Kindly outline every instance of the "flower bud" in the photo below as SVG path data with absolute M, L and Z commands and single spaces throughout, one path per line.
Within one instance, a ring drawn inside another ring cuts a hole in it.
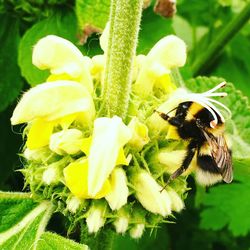
M 157 156 L 158 160 L 160 163 L 165 165 L 166 166 L 165 171 L 170 174 L 171 174 L 177 170 L 180 167 L 183 160 L 186 154 L 186 150 L 172 150 L 167 148 L 167 149 L 161 149 Z
M 112 210 L 117 210 L 127 203 L 127 198 L 129 194 L 129 191 L 127 185 L 127 179 L 125 171 L 121 168 L 120 167 L 116 167 L 112 172 L 111 177 L 111 191 L 105 197 L 105 198 L 108 202 L 109 205 Z
M 69 198 L 68 198 L 66 202 L 67 207 L 68 211 L 74 214 L 75 212 L 76 214 L 77 209 L 80 207 L 81 201 L 80 199 L 74 196 L 73 196 Z
M 44 162 L 44 161 L 49 159 L 52 154 L 49 150 L 49 149 L 44 147 L 42 148 L 34 149 L 32 150 L 28 148 L 27 147 L 23 153 L 24 158 L 30 161 L 35 161 Z
M 166 172 L 170 174 L 174 173 L 177 169 L 181 166 L 182 162 L 186 155 L 186 150 L 172 150 L 169 148 L 165 149 L 163 149 L 159 152 L 157 157 L 159 162 L 164 165 L 166 166 L 165 169 Z M 190 166 L 183 174 L 183 176 L 189 175 L 195 168 L 196 166 L 196 159 L 194 158 L 190 164 Z
M 139 150 L 141 150 L 142 149 L 144 145 L 148 143 L 150 139 L 148 135 L 148 130 L 147 126 L 140 122 L 137 117 L 133 117 L 128 126 L 131 129 L 132 133 L 132 137 L 129 141 L 128 144 L 133 147 Z
M 56 153 L 60 155 L 67 154 L 74 154 L 78 153 L 81 149 L 81 147 L 83 136 L 81 131 L 77 129 L 67 129 L 59 132 L 57 132 L 51 135 L 50 140 L 49 148 Z
M 125 217 L 119 217 L 115 220 L 113 224 L 114 224 L 115 228 L 117 233 L 124 234 L 126 231 L 128 227 L 129 220 L 128 217 L 124 216 Z
M 141 238 L 142 235 L 145 228 L 145 224 L 137 224 L 135 225 L 131 228 L 129 232 L 131 237 L 135 239 L 137 239 Z
M 58 183 L 60 178 L 60 173 L 59 169 L 57 165 L 57 163 L 52 163 L 54 164 L 49 165 L 45 171 L 43 173 L 42 180 L 45 184 L 49 185 Z
M 136 192 L 136 196 L 144 208 L 153 213 L 158 214 L 159 214 L 165 217 L 171 213 L 171 200 L 169 195 L 166 190 L 162 190 L 162 188 L 154 179 L 148 172 L 141 170 L 139 172 L 135 173 L 134 174 L 132 182 Z
M 171 201 L 171 209 L 176 212 L 180 212 L 184 207 L 184 203 L 180 196 L 179 196 L 176 191 L 175 193 L 175 190 L 169 187 L 168 186 L 167 191 L 170 197 Z
M 106 206 L 102 203 L 94 203 L 96 204 L 92 205 L 88 212 L 88 215 L 86 221 L 89 233 L 97 233 L 102 226 L 103 228 L 105 221 L 105 214 Z

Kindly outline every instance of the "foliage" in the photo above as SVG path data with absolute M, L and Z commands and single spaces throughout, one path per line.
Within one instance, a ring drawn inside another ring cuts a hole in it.
M 28 193 L 6 193 L 0 192 L 0 216 L 1 220 L 0 235 L 0 245 L 1 249 L 46 249 L 63 249 L 68 248 L 77 250 L 83 249 L 87 249 L 87 247 L 66 239 L 60 236 L 44 231 L 49 219 L 53 211 L 53 205 L 46 201 L 38 203 L 33 200 Z
M 248 100 L 243 95 L 250 97 L 250 89 L 248 85 L 250 70 L 249 62 L 250 54 L 250 26 L 248 22 L 227 44 L 223 44 L 223 50 L 218 52 L 217 58 L 213 60 L 202 71 L 203 75 L 221 77 L 232 83 L 227 86 L 228 97 L 223 100 L 232 110 L 234 123 L 228 123 L 228 130 L 232 134 L 235 176 L 235 182 L 229 185 L 221 184 L 205 189 L 194 185 L 192 178 L 188 179 L 193 190 L 187 200 L 187 209 L 182 215 L 176 216 L 176 224 L 164 226 L 160 229 L 149 232 L 138 242 L 132 240 L 125 236 L 118 237 L 115 242 L 114 249 L 151 249 L 156 246 L 160 249 L 199 249 L 201 245 L 210 250 L 223 249 L 248 249 L 250 245 L 249 237 L 250 227 L 248 212 L 250 205 L 249 201 L 250 175 L 249 169 L 250 161 L 249 137 L 250 133 L 250 114 Z M 9 121 L 13 106 L 16 102 L 21 91 L 42 82 L 47 78 L 48 74 L 35 69 L 31 62 L 32 47 L 40 38 L 48 34 L 54 34 L 59 35 L 73 42 L 87 55 L 93 55 L 99 53 L 98 35 L 92 34 L 84 45 L 78 45 L 87 37 L 83 37 L 82 32 L 87 23 L 101 30 L 104 26 L 108 17 L 109 1 L 96 1 L 96 6 L 90 1 L 77 0 L 73 10 L 73 1 L 60 1 L 60 5 L 47 0 L 45 5 L 35 4 L 31 1 L 21 1 L 17 4 L 13 1 L 0 1 L 0 14 L 2 22 L 0 29 L 0 67 L 1 73 L 0 89 L 1 133 L 2 143 L 0 149 L 1 167 L 0 185 L 1 189 L 21 191 L 23 179 L 13 169 L 21 168 L 15 153 L 22 147 L 19 135 L 12 135 Z M 239 14 L 246 1 L 226 1 L 220 0 L 202 1 L 179 0 L 177 6 L 178 12 L 173 19 L 165 19 L 155 14 L 151 6 L 144 10 L 137 50 L 138 53 L 146 54 L 155 42 L 167 34 L 175 33 L 183 39 L 188 45 L 189 59 L 188 63 L 181 71 L 188 88 L 196 92 L 201 92 L 210 88 L 223 79 L 216 78 L 201 78 L 189 79 L 193 76 L 192 67 L 195 62 L 207 49 L 229 21 Z M 13 193 L 11 197 L 8 193 L 0 193 L 0 239 L 1 249 L 10 249 L 8 243 L 15 241 L 25 248 L 33 246 L 35 238 L 38 244 L 36 249 L 61 249 L 62 244 L 68 245 L 68 249 L 86 249 L 82 246 L 58 235 L 43 231 L 52 209 L 49 203 L 38 203 L 34 201 L 26 194 Z M 35 214 L 39 216 L 33 222 L 30 218 Z M 21 226 L 17 226 L 19 222 L 25 222 Z M 1 234 L 7 229 L 9 234 Z M 16 236 L 11 233 L 19 231 Z

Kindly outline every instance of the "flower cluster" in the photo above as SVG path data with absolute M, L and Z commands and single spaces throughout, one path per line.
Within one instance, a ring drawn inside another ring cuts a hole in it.
M 174 132 L 171 127 L 154 112 L 154 108 L 166 112 L 178 104 L 181 94 L 170 75 L 172 68 L 184 66 L 186 59 L 186 47 L 183 41 L 172 35 L 163 38 L 153 47 L 147 55 L 139 55 L 135 57 L 133 67 L 133 80 L 131 98 L 126 122 L 117 116 L 106 117 L 102 113 L 101 106 L 104 69 L 105 65 L 106 40 L 105 32 L 100 41 L 105 54 L 95 56 L 91 58 L 85 56 L 70 42 L 62 38 L 52 35 L 47 36 L 38 41 L 34 47 L 32 60 L 34 65 L 42 70 L 49 70 L 50 75 L 46 81 L 32 88 L 24 94 L 14 111 L 11 121 L 13 125 L 27 123 L 24 133 L 26 139 L 22 154 L 25 160 L 23 172 L 26 182 L 34 197 L 50 199 L 57 205 L 58 210 L 71 217 L 74 225 L 80 218 L 86 222 L 89 233 L 95 233 L 105 225 L 112 227 L 118 233 L 129 232 L 132 238 L 139 238 L 146 227 L 156 227 L 160 222 L 164 222 L 173 212 L 180 212 L 184 207 L 183 199 L 185 198 L 186 185 L 185 176 L 181 176 L 163 189 L 164 184 L 168 177 L 172 173 L 179 167 L 180 161 L 185 153 L 183 143 L 176 139 Z

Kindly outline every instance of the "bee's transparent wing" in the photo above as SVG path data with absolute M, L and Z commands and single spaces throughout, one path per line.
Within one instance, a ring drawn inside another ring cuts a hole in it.
M 232 159 L 230 150 L 229 150 L 227 145 L 226 140 L 223 134 L 216 136 L 203 130 L 203 133 L 208 142 L 211 149 L 211 154 L 223 178 L 223 179 L 226 183 L 230 183 L 232 181 L 233 177 Z

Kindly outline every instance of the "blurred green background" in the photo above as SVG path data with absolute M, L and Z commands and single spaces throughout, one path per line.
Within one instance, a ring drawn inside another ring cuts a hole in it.
M 22 126 L 11 127 L 10 118 L 13 110 L 22 93 L 30 87 L 42 82 L 47 78 L 47 73 L 36 70 L 31 64 L 32 46 L 42 37 L 48 34 L 56 34 L 68 39 L 76 44 L 85 55 L 91 56 L 102 53 L 99 44 L 99 33 L 88 34 L 92 31 L 102 31 L 108 18 L 109 8 L 109 0 L 98 0 L 94 1 L 86 0 L 73 1 L 69 0 L 60 1 L 50 0 L 30 0 L 26 1 L 0 0 L 0 73 L 0 136 L 1 140 L 0 149 L 0 190 L 11 191 L 22 191 L 23 185 L 22 175 L 17 171 L 22 165 L 19 158 L 18 153 L 22 147 Z M 188 49 L 188 61 L 185 67 L 180 70 L 185 80 L 200 75 L 221 77 L 234 84 L 237 89 L 242 91 L 245 96 L 250 97 L 249 77 L 250 73 L 250 34 L 249 11 L 249 1 L 239 0 L 177 0 L 177 13 L 172 17 L 164 18 L 153 11 L 154 2 L 144 9 L 137 53 L 146 54 L 154 44 L 162 37 L 168 34 L 176 34 L 186 42 Z M 234 162 L 236 179 L 232 185 L 219 184 L 213 187 L 205 189 L 196 186 L 191 176 L 188 180 L 191 189 L 186 200 L 186 209 L 173 220 L 174 223 L 162 225 L 158 230 L 149 231 L 138 241 L 132 240 L 127 236 L 116 237 L 114 249 L 162 249 L 179 250 L 184 249 L 225 250 L 241 250 L 250 249 L 250 173 L 249 169 L 250 155 L 245 158 Z M 63 225 L 63 217 L 56 214 L 49 225 L 50 229 L 65 235 L 66 231 Z M 238 29 L 231 32 L 227 39 L 219 40 L 232 20 L 239 19 L 244 14 L 244 19 Z M 199 65 L 201 59 L 216 42 L 218 47 L 213 56 Z M 86 24 L 91 24 L 96 29 L 86 29 Z M 247 100 L 245 100 L 246 109 L 249 109 Z M 250 138 L 245 144 L 250 144 Z

